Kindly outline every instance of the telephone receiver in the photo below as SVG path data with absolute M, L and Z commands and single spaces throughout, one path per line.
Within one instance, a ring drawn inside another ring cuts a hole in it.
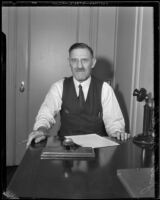
M 140 90 L 136 89 L 134 90 L 133 95 L 133 96 L 137 96 L 137 101 L 141 102 L 147 98 L 148 97 L 147 92 L 145 88 L 141 88 Z

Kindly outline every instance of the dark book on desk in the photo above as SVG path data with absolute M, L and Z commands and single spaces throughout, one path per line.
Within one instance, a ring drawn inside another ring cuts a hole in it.
M 117 171 L 117 175 L 119 179 L 130 195 L 135 198 L 145 197 L 146 198 L 150 198 L 155 196 L 154 191 L 154 168 L 135 168 L 133 169 L 118 169 Z
M 68 150 L 63 146 L 61 141 L 56 137 L 50 137 L 47 139 L 47 143 L 46 145 L 42 151 L 41 155 L 41 159 L 54 159 L 71 158 L 91 158 L 95 157 L 95 153 L 93 148 L 89 147 L 83 147 L 74 145 Z
M 90 147 L 79 147 L 75 149 L 66 150 L 63 146 L 54 146 L 50 147 L 45 147 L 42 151 L 41 155 L 41 159 L 51 159 L 68 158 L 91 158 L 95 157 L 94 149 L 93 149 Z

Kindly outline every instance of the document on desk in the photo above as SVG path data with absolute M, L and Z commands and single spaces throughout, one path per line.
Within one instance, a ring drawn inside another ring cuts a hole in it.
M 109 138 L 100 136 L 96 134 L 86 134 L 88 135 L 84 134 L 86 135 L 77 135 L 65 136 L 66 138 L 70 138 L 74 141 L 73 142 L 83 147 L 88 147 L 97 148 L 111 146 L 115 146 L 120 144 L 116 142 L 115 142 L 110 139 Z

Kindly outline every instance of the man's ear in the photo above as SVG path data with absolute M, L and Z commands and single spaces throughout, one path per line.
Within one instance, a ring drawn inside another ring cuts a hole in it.
M 97 58 L 93 58 L 92 61 L 93 61 L 92 68 L 94 68 L 97 60 L 95 59 Z

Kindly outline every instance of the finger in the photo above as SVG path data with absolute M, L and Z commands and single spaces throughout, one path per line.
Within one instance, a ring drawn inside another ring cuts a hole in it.
M 38 131 L 34 131 L 30 133 L 29 136 L 30 137 L 37 134 Z
M 33 131 L 29 136 L 28 143 L 27 141 L 26 147 L 27 147 L 31 144 L 32 140 L 36 138 L 37 137 L 42 135 L 42 133 L 38 131 Z
M 26 147 L 28 148 L 34 138 L 34 135 L 33 135 L 31 136 L 30 136 L 27 142 Z
M 117 138 L 117 133 L 119 132 L 115 132 L 113 133 L 109 136 L 116 138 Z
M 130 134 L 125 132 L 124 135 L 124 140 L 126 140 L 130 138 Z
M 128 140 L 130 138 L 130 134 L 128 133 L 126 133 L 127 137 Z
M 125 139 L 125 133 L 124 132 L 120 132 L 120 140 L 124 141 L 123 140 Z
M 33 135 L 37 137 L 38 136 L 43 136 L 45 134 L 41 131 L 35 131 L 31 132 L 32 133 L 28 136 L 30 137 L 33 136 Z
M 127 140 L 129 136 L 128 135 L 130 134 L 126 133 L 125 134 L 125 140 Z
M 126 136 L 127 135 L 123 132 L 117 132 L 117 139 L 119 140 L 123 140 L 121 141 L 125 140 Z
M 43 136 L 40 136 L 35 139 L 35 143 L 41 142 L 40 141 L 45 139 L 45 138 L 44 134 Z
M 116 132 L 116 136 L 119 141 L 120 139 L 121 135 L 120 137 L 120 132 Z
M 128 133 L 124 132 L 123 135 L 123 140 L 127 140 L 129 138 L 128 134 L 129 135 Z
M 128 136 L 128 134 L 126 133 L 124 133 L 124 140 L 127 140 Z

